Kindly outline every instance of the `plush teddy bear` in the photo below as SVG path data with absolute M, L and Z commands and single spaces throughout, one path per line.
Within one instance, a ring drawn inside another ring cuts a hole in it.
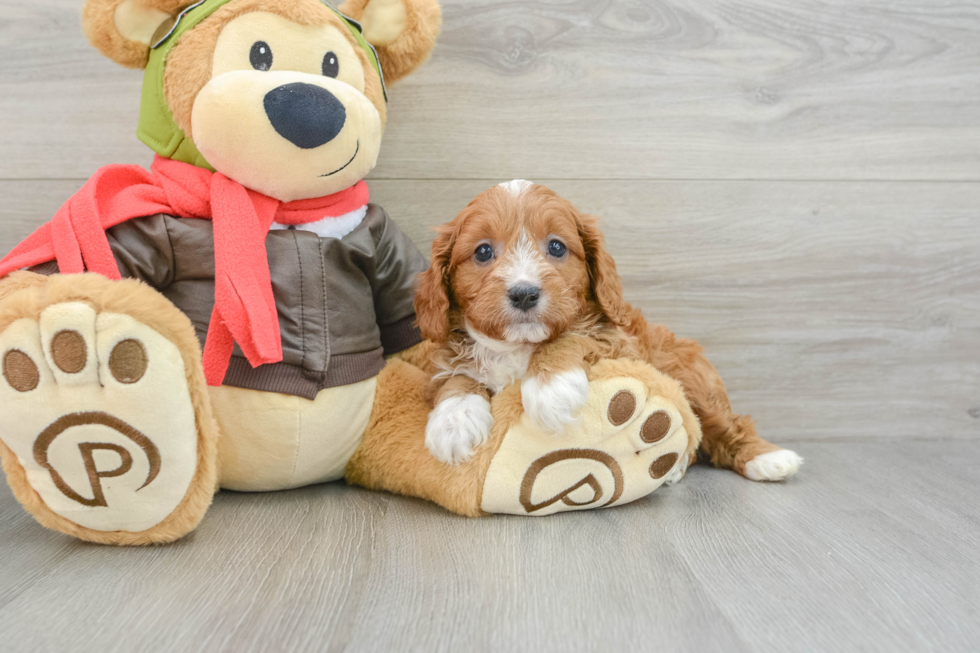
M 427 416 L 425 355 L 412 307 L 415 279 L 428 262 L 382 208 L 370 203 L 365 176 L 376 164 L 386 117 L 386 89 L 426 60 L 440 28 L 437 0 L 350 0 L 336 10 L 320 0 L 155 0 L 88 0 L 83 9 L 84 32 L 102 53 L 122 65 L 146 69 L 137 136 L 157 154 L 150 171 L 134 166 L 104 167 L 45 224 L 0 262 L 0 406 L 0 455 L 13 494 L 42 525 L 86 540 L 115 544 L 169 543 L 196 528 L 218 488 L 263 492 L 335 480 L 426 498 L 466 516 L 498 512 L 533 515 L 626 503 L 654 491 L 679 459 L 688 460 L 700 438 L 699 426 L 677 383 L 640 362 L 604 361 L 590 370 L 590 399 L 579 424 L 560 438 L 536 429 L 522 414 L 519 389 L 507 388 L 493 400 L 494 428 L 490 441 L 464 463 L 448 466 L 431 457 L 423 444 Z M 655 442 L 641 435 L 652 416 L 660 431 Z

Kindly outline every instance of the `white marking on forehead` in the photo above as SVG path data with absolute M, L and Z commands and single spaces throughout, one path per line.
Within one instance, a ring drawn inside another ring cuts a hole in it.
M 519 197 L 534 183 L 527 180 L 521 179 L 515 179 L 510 181 L 501 183 L 497 185 L 505 190 L 515 197 Z
M 535 244 L 528 235 L 526 230 L 522 229 L 519 237 L 513 248 L 508 251 L 500 268 L 500 273 L 508 288 L 521 284 L 527 284 L 535 286 L 541 286 L 542 272 L 545 261 Z

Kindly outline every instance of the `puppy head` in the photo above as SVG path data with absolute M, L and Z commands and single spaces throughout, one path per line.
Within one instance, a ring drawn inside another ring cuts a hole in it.
M 438 342 L 446 340 L 452 328 L 466 327 L 494 340 L 516 343 L 537 343 L 555 339 L 579 319 L 598 312 L 612 323 L 623 325 L 627 319 L 620 279 L 593 217 L 580 214 L 570 203 L 549 189 L 520 179 L 489 189 L 474 199 L 453 221 L 441 227 L 433 244 L 431 268 L 421 275 L 415 310 L 424 337 Z

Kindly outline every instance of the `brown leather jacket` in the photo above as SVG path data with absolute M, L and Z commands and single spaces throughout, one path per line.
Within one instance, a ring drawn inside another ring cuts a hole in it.
M 281 330 L 283 362 L 252 368 L 237 346 L 223 384 L 314 398 L 320 389 L 359 382 L 378 374 L 384 365 L 384 355 L 395 353 L 420 342 L 413 306 L 416 276 L 427 268 L 429 262 L 379 206 L 369 204 L 364 220 L 342 239 L 322 237 L 302 229 L 270 231 L 265 242 Z M 209 220 L 183 219 L 161 214 L 127 221 L 108 230 L 107 236 L 123 277 L 137 277 L 161 292 L 189 317 L 203 346 L 214 303 L 214 246 L 212 224 Z M 56 273 L 55 264 L 45 264 L 36 271 Z

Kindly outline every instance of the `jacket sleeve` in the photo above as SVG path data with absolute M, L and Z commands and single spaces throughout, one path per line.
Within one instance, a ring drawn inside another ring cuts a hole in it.
M 139 279 L 158 290 L 172 284 L 174 272 L 174 252 L 167 226 L 167 216 L 157 215 L 126 221 L 107 230 L 106 235 L 122 277 Z M 33 270 L 42 274 L 54 274 L 60 272 L 55 261 L 35 266 Z
M 371 280 L 375 311 L 385 355 L 396 353 L 421 342 L 422 337 L 415 323 L 414 301 L 417 276 L 428 267 L 428 261 L 406 234 L 385 213 L 381 233 L 376 243 L 374 274 Z

